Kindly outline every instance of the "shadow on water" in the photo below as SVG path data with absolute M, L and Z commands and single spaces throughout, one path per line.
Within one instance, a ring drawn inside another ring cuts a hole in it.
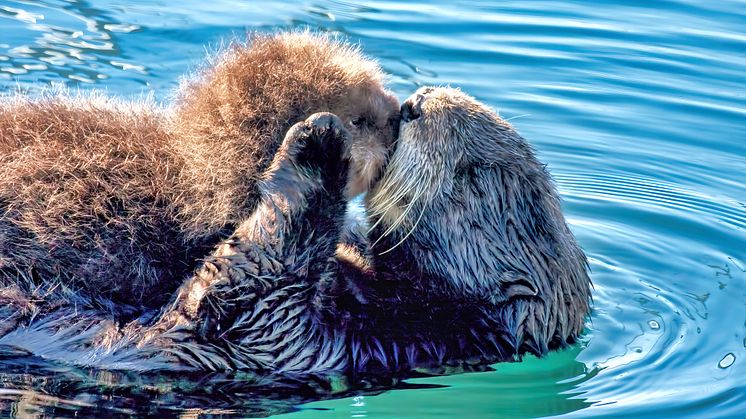
M 292 415 L 293 418 L 314 417 L 316 409 L 328 409 L 326 417 L 429 417 L 457 415 L 461 412 L 467 417 L 538 417 L 560 415 L 573 412 L 580 412 L 594 403 L 577 390 L 578 385 L 593 379 L 600 371 L 596 368 L 590 369 L 575 359 L 582 350 L 582 345 L 577 345 L 565 350 L 552 353 L 541 359 L 529 355 L 521 363 L 506 363 L 493 365 L 493 371 L 435 377 L 417 378 L 406 380 L 411 385 L 427 385 L 432 387 L 420 388 L 415 391 L 389 391 L 374 397 L 359 395 L 342 399 L 321 401 L 304 405 L 301 411 Z
M 384 388 L 425 388 L 431 385 L 410 385 L 393 378 L 384 380 L 360 379 L 353 384 L 347 377 L 295 376 L 263 376 L 247 373 L 148 374 L 84 369 L 51 364 L 39 359 L 14 353 L 13 348 L 0 348 L 0 414 L 71 416 L 76 415 L 101 415 L 113 413 L 132 415 L 149 415 L 183 413 L 236 414 L 255 416 L 266 416 L 295 410 L 296 405 L 309 401 L 332 397 L 343 397 L 353 391 L 365 394 L 377 394 Z

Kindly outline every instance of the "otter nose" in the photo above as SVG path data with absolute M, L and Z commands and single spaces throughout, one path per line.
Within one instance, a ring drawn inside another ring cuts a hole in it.
M 413 98 L 411 97 L 404 102 L 401 108 L 401 118 L 405 123 L 416 119 L 420 117 L 422 113 L 422 103 L 424 99 L 424 95 L 418 94 Z

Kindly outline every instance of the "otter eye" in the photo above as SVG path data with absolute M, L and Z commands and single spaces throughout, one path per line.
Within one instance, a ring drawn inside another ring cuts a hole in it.
M 361 125 L 365 122 L 365 117 L 363 116 L 359 116 L 357 117 L 352 119 L 350 122 L 352 125 L 357 127 Z

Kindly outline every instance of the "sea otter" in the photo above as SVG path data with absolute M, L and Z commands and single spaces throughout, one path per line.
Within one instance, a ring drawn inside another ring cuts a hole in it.
M 0 343 L 46 357 L 99 368 L 150 370 L 247 370 L 285 374 L 390 373 L 515 360 L 527 352 L 539 355 L 572 342 L 581 331 L 589 306 L 590 284 L 584 255 L 569 230 L 560 209 L 558 195 L 544 166 L 535 158 L 529 144 L 492 110 L 460 91 L 447 88 L 423 88 L 402 105 L 400 135 L 386 169 L 365 200 L 371 228 L 367 239 L 344 227 L 348 195 L 351 136 L 340 119 L 329 113 L 316 114 L 291 128 L 260 186 L 259 204 L 228 240 L 221 244 L 154 319 L 139 319 L 122 327 L 103 319 L 100 311 L 79 312 L 68 306 L 0 338 Z
M 18 321 L 41 314 L 62 304 L 90 304 L 127 318 L 161 306 L 207 254 L 254 210 L 258 197 L 257 181 L 271 160 L 289 126 L 315 112 L 330 111 L 342 118 L 352 135 L 352 179 L 345 192 L 350 197 L 368 188 L 384 161 L 398 125 L 399 101 L 385 89 L 382 69 L 353 46 L 323 34 L 292 32 L 270 35 L 254 34 L 246 41 L 231 44 L 183 82 L 173 103 L 163 109 L 150 101 L 126 102 L 96 94 L 53 94 L 35 98 L 19 95 L 0 99 L 0 308 L 0 334 Z

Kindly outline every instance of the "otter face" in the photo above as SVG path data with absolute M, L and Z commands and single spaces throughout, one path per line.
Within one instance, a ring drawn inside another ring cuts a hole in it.
M 370 186 L 378 179 L 389 155 L 389 150 L 396 136 L 399 125 L 399 103 L 393 94 L 377 87 L 373 89 L 359 89 L 352 92 L 338 108 L 331 111 L 339 116 L 351 134 L 353 139 L 351 146 L 352 165 L 350 169 L 350 179 L 345 194 L 349 199 L 369 190 Z
M 517 295 L 533 296 L 549 291 L 551 280 L 568 281 L 568 289 L 587 289 L 584 257 L 566 225 L 560 209 L 558 195 L 545 168 L 534 156 L 530 146 L 512 127 L 488 107 L 456 89 L 427 87 L 420 89 L 403 103 L 399 136 L 382 178 L 366 197 L 366 206 L 372 227 L 370 235 L 379 266 L 414 267 L 414 276 L 433 292 L 477 296 L 496 302 Z
M 382 223 L 388 225 L 387 234 L 401 227 L 412 227 L 414 206 L 446 200 L 463 201 L 464 188 L 479 176 L 491 176 L 491 171 L 484 172 L 476 169 L 488 169 L 494 166 L 519 164 L 528 157 L 532 157 L 529 145 L 504 121 L 493 111 L 457 89 L 424 87 L 407 99 L 401 107 L 401 119 L 398 139 L 386 170 L 381 179 L 373 189 L 368 204 L 373 214 Z M 482 206 L 492 207 L 493 202 L 477 202 Z M 487 197 L 477 197 L 478 201 L 484 201 Z

